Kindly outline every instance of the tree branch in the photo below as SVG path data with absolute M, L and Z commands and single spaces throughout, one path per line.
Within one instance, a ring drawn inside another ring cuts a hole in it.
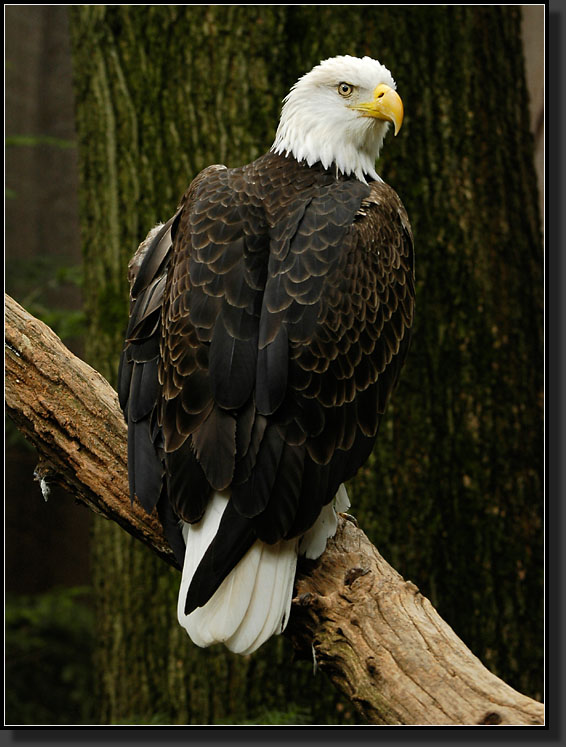
M 172 552 L 163 535 L 156 513 L 149 516 L 138 503 L 130 504 L 127 471 L 127 428 L 119 406 L 116 392 L 102 376 L 87 364 L 72 354 L 50 328 L 28 313 L 10 297 L 5 295 L 5 327 L 6 401 L 8 413 L 25 437 L 33 443 L 41 457 L 36 471 L 38 479 L 62 485 L 94 511 L 116 522 L 131 534 L 142 541 L 169 563 L 177 565 Z
M 383 558 L 364 533 L 350 521 L 342 518 L 337 532 L 321 559 L 298 573 L 290 634 L 295 645 L 310 649 L 312 643 L 318 666 L 325 670 L 338 688 L 347 695 L 368 721 L 373 724 L 472 725 L 541 725 L 545 717 L 542 704 L 519 693 L 488 671 L 457 636 L 413 583 L 405 580 Z
M 336 535 L 319 561 L 302 564 L 298 572 L 293 611 L 287 633 L 297 648 L 315 658 L 315 662 L 352 701 L 370 724 L 438 724 L 541 725 L 545 722 L 543 705 L 521 694 L 489 672 L 454 633 L 412 583 L 406 582 L 381 556 L 362 531 L 347 518 L 341 517 Z M 6 295 L 6 399 L 9 415 L 40 453 L 39 478 L 64 485 L 81 502 L 118 524 L 174 566 L 175 560 L 165 540 L 156 515 L 148 516 L 138 503 L 131 505 L 128 494 L 126 428 L 114 390 L 102 376 L 69 352 L 52 331 Z

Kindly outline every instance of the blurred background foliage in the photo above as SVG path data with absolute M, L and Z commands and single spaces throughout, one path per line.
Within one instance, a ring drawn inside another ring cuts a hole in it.
M 91 654 L 95 645 L 95 622 L 90 587 L 61 587 L 36 595 L 8 594 L 5 603 L 5 675 L 7 683 L 5 705 L 8 723 L 15 725 L 84 725 L 97 723 L 98 708 Z M 319 723 L 334 724 L 340 719 L 347 723 L 355 723 L 355 714 L 349 704 L 340 703 L 335 714 L 321 712 L 320 708 L 313 710 L 309 704 L 287 703 L 285 710 L 260 706 L 246 717 L 223 718 L 213 723 L 220 725 L 307 725 Z M 157 726 L 170 724 L 170 713 L 165 712 L 131 713 L 127 719 L 117 719 L 112 723 L 117 726 L 142 725 Z
M 355 515 L 389 562 L 416 583 L 487 667 L 530 696 L 542 698 L 542 356 L 541 249 L 532 157 L 538 110 L 528 112 L 522 56 L 520 7 L 446 8 L 331 6 L 241 6 L 11 6 L 7 8 L 6 146 L 7 217 L 6 290 L 113 381 L 127 307 L 125 264 L 147 229 L 170 214 L 191 176 L 212 161 L 236 165 L 259 155 L 271 142 L 281 99 L 290 84 L 320 58 L 339 52 L 375 55 L 392 68 L 407 109 L 403 136 L 387 143 L 379 169 L 405 200 L 417 238 L 418 303 L 415 342 L 373 456 L 350 487 Z M 55 489 L 46 505 L 33 478 L 35 456 L 7 426 L 6 719 L 13 724 L 113 723 L 122 725 L 187 723 L 356 724 L 359 718 L 309 662 L 292 662 L 288 642 L 277 638 L 249 662 L 213 650 L 195 650 L 177 627 L 174 612 L 178 574 L 152 559 L 116 526 L 92 527 L 92 517 Z M 543 40 L 541 19 L 523 7 L 522 37 L 529 40 L 527 73 L 538 67 Z M 153 598 L 148 607 L 127 581 L 137 579 Z M 75 119 L 71 75 L 71 37 L 74 45 L 75 93 L 79 108 Z M 541 81 L 535 73 L 530 85 L 535 104 Z M 203 64 L 215 73 L 197 75 Z
M 5 601 L 5 679 L 6 683 L 5 702 L 7 721 L 19 725 L 50 724 L 59 725 L 93 723 L 96 711 L 93 689 L 92 651 L 94 640 L 94 617 L 89 598 L 90 587 L 65 587 L 34 595 L 8 594 Z

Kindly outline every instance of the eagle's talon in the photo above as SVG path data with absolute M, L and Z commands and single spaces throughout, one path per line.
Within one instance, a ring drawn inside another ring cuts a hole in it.
M 359 524 L 357 520 L 353 515 L 343 512 L 342 511 L 339 515 L 349 522 L 353 523 L 356 528 L 359 528 Z

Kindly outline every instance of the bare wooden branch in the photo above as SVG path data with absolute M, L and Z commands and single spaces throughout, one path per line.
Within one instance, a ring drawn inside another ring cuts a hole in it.
M 317 664 L 350 699 L 369 722 L 375 724 L 470 725 L 542 725 L 544 717 L 543 705 L 519 693 L 488 671 L 459 638 L 412 582 L 404 580 L 383 558 L 364 533 L 349 520 L 341 517 L 337 533 L 319 562 L 309 564 L 299 570 L 289 633 L 295 645 L 315 655 Z
M 130 504 L 127 473 L 127 429 L 119 406 L 116 392 L 98 372 L 70 352 L 47 326 L 24 310 L 18 303 L 5 295 L 5 348 L 6 382 L 5 388 L 7 411 L 21 431 L 37 448 L 40 458 L 36 474 L 41 481 L 61 484 L 93 510 L 116 522 L 131 534 L 147 544 L 167 562 L 176 565 L 173 554 L 164 538 L 156 514 L 148 516 L 140 504 Z
M 288 635 L 299 650 L 308 652 L 371 724 L 474 725 L 543 725 L 544 705 L 524 696 L 490 673 L 462 642 L 411 582 L 407 582 L 386 562 L 353 521 L 341 517 L 338 532 L 319 561 L 300 566 Z M 121 526 L 170 563 L 176 564 L 155 515 L 148 516 L 138 504 L 131 505 L 128 495 L 126 429 L 114 390 L 102 376 L 67 350 L 51 330 L 6 295 L 6 401 L 9 414 L 40 454 L 40 478 L 64 484 L 79 500 Z

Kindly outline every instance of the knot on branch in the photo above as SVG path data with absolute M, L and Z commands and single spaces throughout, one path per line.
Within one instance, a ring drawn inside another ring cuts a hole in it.
M 502 723 L 502 719 L 500 715 L 496 712 L 488 712 L 484 717 L 482 721 L 478 722 L 479 725 L 499 725 Z
M 331 607 L 331 603 L 323 596 L 314 592 L 306 591 L 308 592 L 301 593 L 294 597 L 292 601 L 294 605 L 300 608 L 307 609 L 318 612 L 321 612 Z
M 351 586 L 353 582 L 362 576 L 366 576 L 372 570 L 368 567 L 363 568 L 363 567 L 358 566 L 349 569 L 344 577 L 344 586 Z

